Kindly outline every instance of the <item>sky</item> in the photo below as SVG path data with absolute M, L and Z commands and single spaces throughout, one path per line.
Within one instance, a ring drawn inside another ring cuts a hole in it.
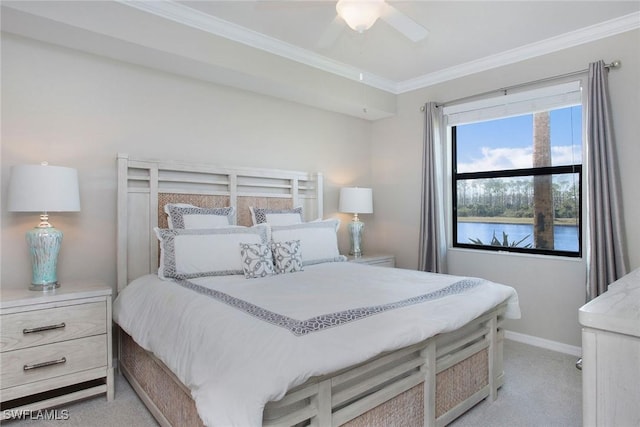
M 532 167 L 533 137 L 533 114 L 457 126 L 457 164 L 459 173 Z M 552 161 L 553 166 L 577 164 L 581 164 L 582 152 L 582 106 L 575 106 L 550 111 L 550 122 Z

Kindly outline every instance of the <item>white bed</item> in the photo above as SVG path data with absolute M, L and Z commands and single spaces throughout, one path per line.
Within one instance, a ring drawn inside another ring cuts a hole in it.
M 271 425 L 311 424 L 316 425 L 384 425 L 390 422 L 444 425 L 484 398 L 494 399 L 503 380 L 501 319 L 520 316 L 514 289 L 482 280 L 339 262 L 308 262 L 301 271 L 249 279 L 240 274 L 160 280 L 156 275 L 160 251 L 152 228 L 162 225 L 164 203 L 182 201 L 234 207 L 239 224 L 248 224 L 248 206 L 303 206 L 307 221 L 322 216 L 322 175 L 297 172 L 237 169 L 132 159 L 119 155 L 119 206 L 118 297 L 114 305 L 114 318 L 123 329 L 120 367 L 162 425 Z M 176 407 L 164 407 L 159 395 L 154 374 L 145 377 L 133 354 L 148 358 L 152 370 L 156 364 L 186 397 L 187 414 L 176 419 Z

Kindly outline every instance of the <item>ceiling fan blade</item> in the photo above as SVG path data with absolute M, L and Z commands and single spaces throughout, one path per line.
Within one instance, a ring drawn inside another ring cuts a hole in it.
M 428 30 L 392 6 L 385 2 L 384 4 L 380 18 L 390 25 L 398 31 L 414 42 L 417 42 L 426 38 L 429 33 Z
M 344 29 L 346 25 L 344 21 L 340 17 L 336 15 L 332 22 L 330 23 L 321 35 L 316 44 L 317 48 L 327 48 L 333 45 L 336 41 Z
M 324 3 L 322 1 L 310 0 L 294 0 L 296 1 L 288 0 L 254 0 L 254 8 L 259 9 L 287 9 L 300 8 L 319 7 L 324 7 Z

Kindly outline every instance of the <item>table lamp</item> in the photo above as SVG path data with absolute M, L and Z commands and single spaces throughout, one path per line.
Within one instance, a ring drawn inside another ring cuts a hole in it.
M 49 165 L 45 162 L 40 165 L 21 165 L 13 166 L 11 171 L 8 195 L 8 210 L 12 212 L 41 212 L 39 225 L 26 233 L 26 237 L 32 262 L 32 281 L 29 289 L 37 291 L 51 291 L 59 286 L 57 279 L 57 259 L 63 236 L 63 232 L 55 228 L 48 222 L 48 212 L 80 211 L 80 205 L 77 169 Z
M 364 214 L 373 213 L 372 192 L 371 188 L 347 187 L 341 189 L 339 203 L 339 212 L 354 213 L 353 219 L 348 225 L 348 230 L 350 238 L 350 250 L 349 254 L 359 258 L 362 254 L 361 248 L 364 223 L 359 220 L 358 214 Z

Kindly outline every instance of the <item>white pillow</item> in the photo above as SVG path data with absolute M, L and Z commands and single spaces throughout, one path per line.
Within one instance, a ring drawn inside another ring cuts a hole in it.
M 209 276 L 243 274 L 242 260 L 239 249 L 240 243 L 252 244 L 256 243 L 267 244 L 269 240 L 269 228 L 266 224 L 253 227 L 235 227 L 203 229 L 154 229 L 160 242 L 161 254 L 158 275 L 161 279 L 178 278 L 185 279 Z
M 271 225 L 285 225 L 298 224 L 303 222 L 303 207 L 298 207 L 291 209 L 274 209 L 249 207 L 253 223 L 255 225 L 263 223 L 268 223 Z
M 166 204 L 164 210 L 168 217 L 168 224 L 170 229 L 202 229 L 209 228 L 226 227 L 234 223 L 235 207 L 211 208 L 202 208 L 197 206 L 186 204 Z
M 328 220 L 308 222 L 299 224 L 277 226 L 271 225 L 271 237 L 273 242 L 286 242 L 294 240 L 300 240 L 301 253 L 303 266 L 327 262 L 345 261 L 346 257 L 340 255 L 338 247 L 337 236 L 337 230 L 340 224 L 339 219 L 330 219 Z

